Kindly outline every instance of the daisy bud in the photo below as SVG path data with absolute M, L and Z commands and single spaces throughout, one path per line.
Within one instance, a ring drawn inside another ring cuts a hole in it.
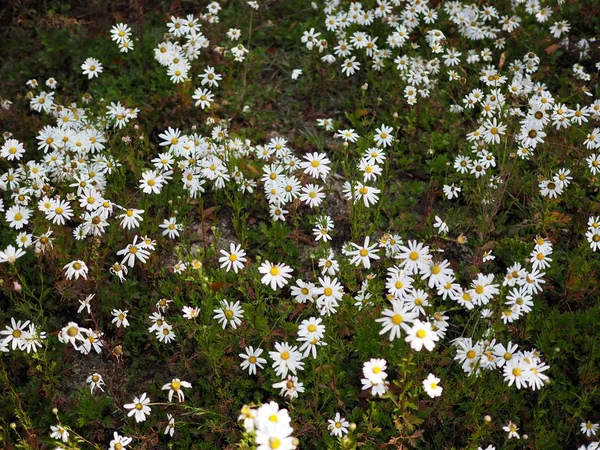
M 58 413 L 58 409 L 56 407 L 52 409 L 52 413 L 55 415 L 59 414 Z
M 14 430 L 14 428 L 15 430 L 17 426 L 15 422 L 11 422 L 10 424 L 10 428 Z
M 465 244 L 467 241 L 467 237 L 461 234 L 456 238 L 456 242 L 461 245 Z
M 356 423 L 351 423 L 349 426 L 349 430 L 352 431 L 356 430 L 357 426 Z
M 484 421 L 488 423 L 490 423 L 492 419 L 490 415 L 486 415 L 485 417 L 484 415 Z
M 20 283 L 16 281 L 14 281 L 13 286 L 14 291 L 20 293 L 22 289 L 22 287 Z

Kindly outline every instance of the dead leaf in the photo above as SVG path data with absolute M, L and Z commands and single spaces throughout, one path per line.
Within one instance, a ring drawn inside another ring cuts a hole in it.
M 206 218 L 212 219 L 216 219 L 214 213 L 216 210 L 216 206 L 215 206 L 204 209 L 202 212 L 203 217 Z
M 277 51 L 275 47 L 271 46 L 269 47 L 267 47 L 266 52 L 269 56 L 270 58 L 274 58 L 277 53 Z
M 215 293 L 219 292 L 223 288 L 224 284 L 221 282 L 215 282 L 211 284 L 210 285 L 210 289 Z
M 179 8 L 181 6 L 182 0 L 172 0 L 170 7 L 170 11 L 173 12 Z
M 500 56 L 500 57 L 499 61 L 498 66 L 501 70 L 506 61 L 506 52 L 502 52 Z
M 246 167 L 252 172 L 257 175 L 261 174 L 260 173 L 260 172 L 257 168 L 250 164 L 247 164 Z

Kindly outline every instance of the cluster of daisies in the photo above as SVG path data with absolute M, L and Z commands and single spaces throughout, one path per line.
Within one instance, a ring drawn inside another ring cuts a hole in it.
M 512 136 L 516 145 L 514 155 L 524 160 L 529 160 L 539 148 L 543 148 L 551 127 L 557 132 L 573 126 L 584 127 L 587 122 L 600 119 L 600 100 L 596 100 L 588 105 L 577 105 L 569 107 L 556 99 L 543 82 L 536 82 L 531 78 L 538 71 L 540 59 L 534 52 L 528 52 L 522 59 L 513 61 L 509 65 L 510 78 L 502 74 L 500 68 L 490 64 L 481 69 L 479 79 L 485 87 L 472 89 L 463 99 L 463 105 L 454 105 L 453 111 L 457 112 L 471 110 L 475 110 L 479 113 L 478 128 L 467 134 L 466 139 L 470 143 L 473 156 L 462 154 L 455 157 L 454 166 L 457 173 L 479 178 L 491 173 L 498 164 L 495 155 L 498 145 Z M 549 177 L 540 174 L 539 190 L 542 197 L 556 198 L 563 194 L 573 179 L 570 168 L 562 167 Z M 587 137 L 583 144 L 587 149 L 596 149 L 600 144 L 599 128 L 595 128 Z M 591 154 L 586 161 L 590 172 L 594 173 L 596 165 L 597 155 Z M 504 181 L 495 175 L 489 178 L 490 188 L 496 188 Z M 512 133 L 508 127 L 518 122 Z
M 299 320 L 295 341 L 275 342 L 269 352 L 257 346 L 242 346 L 240 367 L 253 376 L 266 366 L 268 356 L 277 378 L 271 387 L 292 401 L 306 390 L 299 378 L 307 358 L 316 359 L 326 343 L 326 321 L 337 313 L 348 290 L 340 280 L 340 264 L 345 262 L 369 272 L 354 296 L 353 306 L 360 311 L 374 310 L 386 299 L 377 320 L 383 340 L 402 340 L 414 351 L 433 351 L 445 337 L 450 323 L 441 302 L 448 299 L 467 311 L 475 311 L 489 326 L 482 339 L 460 338 L 453 341 L 457 361 L 466 373 L 478 376 L 484 370 L 500 369 L 508 386 L 537 390 L 550 380 L 544 372 L 550 369 L 535 349 L 524 351 L 510 341 L 504 345 L 493 334 L 493 321 L 512 323 L 533 310 L 533 297 L 541 293 L 553 251 L 551 241 L 538 237 L 528 260 L 513 263 L 503 275 L 482 272 L 461 285 L 450 261 L 424 243 L 387 233 L 375 240 L 344 243 L 338 254 L 331 244 L 334 220 L 324 212 L 328 185 L 335 168 L 325 152 L 296 155 L 284 137 L 274 137 L 260 145 L 231 135 L 226 121 L 208 118 L 208 136 L 171 127 L 159 134 L 159 150 L 138 179 L 140 194 L 150 197 L 159 196 L 172 180 L 193 200 L 210 190 L 223 190 L 228 184 L 249 197 L 261 190 L 271 221 L 286 221 L 291 209 L 315 213 L 312 232 L 316 243 L 327 244 L 318 258 L 318 276 L 293 278 L 294 269 L 283 262 L 264 261 L 257 267 L 252 267 L 242 246 L 234 243 L 220 251 L 219 267 L 229 273 L 256 269 L 263 284 L 275 291 L 289 287 L 291 299 L 307 305 L 308 316 Z M 0 176 L 0 190 L 10 192 L 11 204 L 0 208 L 9 227 L 16 235 L 13 243 L 0 252 L 0 263 L 14 264 L 30 250 L 41 256 L 53 246 L 54 228 L 70 229 L 75 240 L 101 239 L 111 226 L 122 230 L 126 241 L 107 270 L 122 283 L 137 265 L 146 264 L 158 247 L 157 240 L 137 232 L 148 215 L 133 205 L 120 205 L 110 199 L 108 177 L 121 165 L 109 152 L 107 134 L 113 128 L 123 128 L 136 119 L 139 111 L 115 102 L 99 117 L 74 104 L 62 105 L 55 99 L 56 79 L 45 81 L 51 92 L 36 92 L 38 81 L 28 81 L 31 110 L 48 115 L 55 124 L 44 126 L 37 135 L 39 159 L 22 162 L 28 153 L 25 143 L 5 135 L 0 157 L 12 166 Z M 373 70 L 381 71 L 392 59 L 403 83 L 406 102 L 411 105 L 432 93 L 443 65 L 450 81 L 460 81 L 461 54 L 434 25 L 444 14 L 464 38 L 476 42 L 493 38 L 496 51 L 504 48 L 506 35 L 518 28 L 523 11 L 544 24 L 554 11 L 535 0 L 512 2 L 515 14 L 501 16 L 495 7 L 446 2 L 442 10 L 430 9 L 424 1 L 378 1 L 373 9 L 365 9 L 361 3 L 327 0 L 324 7 L 326 31 L 307 30 L 300 39 L 309 50 L 324 53 L 322 60 L 330 64 L 341 59 L 341 73 L 352 77 L 368 60 Z M 543 144 L 551 126 L 556 131 L 600 120 L 600 100 L 568 107 L 554 98 L 543 83 L 533 81 L 541 60 L 533 51 L 507 65 L 510 77 L 502 73 L 502 64 L 495 65 L 493 49 L 469 50 L 464 64 L 473 66 L 481 86 L 470 91 L 451 111 L 461 113 L 477 112 L 477 128 L 466 136 L 474 156 L 458 154 L 453 164 L 458 175 L 487 176 L 492 190 L 505 181 L 490 174 L 498 164 L 495 150 L 512 136 L 520 159 L 528 160 Z M 332 119 L 320 119 L 316 122 L 347 148 L 361 140 L 370 142 L 355 164 L 356 180 L 344 182 L 343 193 L 347 201 L 370 207 L 379 203 L 381 190 L 375 187 L 382 175 L 388 149 L 396 140 L 394 127 L 381 123 L 371 136 L 360 136 L 353 128 L 334 128 Z M 153 53 L 174 84 L 190 80 L 193 63 L 211 43 L 202 31 L 202 23 L 218 23 L 221 6 L 213 1 L 202 16 L 171 17 L 166 36 Z M 272 401 L 257 408 L 244 407 L 240 418 L 247 433 L 253 433 L 258 449 L 294 449 L 298 444 L 287 412 Z M 0 351 L 37 352 L 47 335 L 30 322 L 12 320 L 1 333 Z M 71 321 L 58 332 L 58 340 L 81 353 L 102 352 L 106 345 L 103 333 Z M 385 359 L 373 358 L 363 364 L 361 386 L 377 397 L 388 392 L 388 367 Z M 205 66 L 191 99 L 202 109 L 209 109 L 223 76 L 212 66 Z M 148 331 L 164 344 L 176 342 L 176 336 L 165 315 L 172 300 L 160 299 L 150 317 Z M 242 301 L 223 299 L 213 311 L 213 320 L 223 328 L 237 329 L 245 318 Z M 573 180 L 571 169 L 564 167 L 539 182 L 540 195 L 553 199 L 561 195 Z M 145 392 L 123 407 L 136 422 L 144 422 L 154 406 Z M 186 228 L 175 212 L 159 224 L 162 240 L 178 240 Z M 134 49 L 130 26 L 121 23 L 111 28 L 111 37 L 124 53 Z M 90 276 L 87 262 L 76 258 L 63 266 L 65 279 L 75 281 Z M 168 400 L 183 402 L 191 383 L 175 378 L 161 388 L 168 392 Z M 331 434 L 341 438 L 353 427 L 339 412 L 327 425 Z M 586 236 L 593 251 L 600 247 L 600 218 L 590 217 Z M 423 390 L 432 398 L 442 395 L 441 379 L 430 373 L 422 382 Z M 103 65 L 95 58 L 87 58 L 80 68 L 90 80 L 103 72 Z M 129 327 L 129 309 L 113 309 L 111 322 L 117 329 Z M 600 127 L 588 132 L 583 146 L 593 152 L 600 149 Z M 202 267 L 198 259 L 180 260 L 170 269 L 176 274 Z M 385 292 L 374 294 L 371 281 L 380 267 L 385 271 Z M 555 21 L 549 31 L 556 40 L 570 31 L 568 21 Z M 101 374 L 95 372 L 87 378 L 91 393 L 106 386 Z M 70 431 L 60 424 L 51 428 L 51 437 L 68 443 Z M 586 160 L 591 175 L 600 174 L 600 155 L 592 152 Z M 133 440 L 115 432 L 109 448 L 122 450 Z M 236 61 L 243 61 L 249 52 L 241 43 L 227 49 Z M 455 183 L 443 186 L 447 199 L 457 198 L 463 189 Z M 200 307 L 184 306 L 181 315 L 189 321 L 199 317 Z M 79 313 L 91 314 L 93 293 L 80 302 Z M 589 81 L 590 77 L 579 63 L 572 70 L 579 80 Z M 519 428 L 511 421 L 504 428 L 510 438 L 519 438 Z M 449 226 L 438 216 L 434 226 L 440 234 L 448 234 Z M 596 434 L 599 425 L 588 422 L 581 425 L 588 437 Z M 226 37 L 232 44 L 241 37 L 240 29 L 230 28 Z M 164 433 L 173 436 L 176 421 L 170 414 Z M 250 170 L 239 161 L 257 162 L 260 169 Z M 425 43 L 431 59 L 425 59 L 418 50 Z M 427 28 L 421 42 L 416 36 L 421 25 Z M 383 29 L 385 36 L 373 36 L 369 30 Z M 483 263 L 494 259 L 490 252 L 483 255 Z M 87 104 L 93 99 L 86 93 L 81 102 Z M 296 79 L 302 72 L 295 69 L 291 78 Z M 507 127 L 519 123 L 512 135 Z
M 127 417 L 133 417 L 136 422 L 144 422 L 151 412 L 152 402 L 145 392 L 142 395 L 133 399 L 132 403 L 125 404 L 123 407 L 127 412 Z M 168 401 L 172 402 L 174 394 L 177 395 L 178 402 L 183 402 L 185 398 L 183 388 L 187 389 L 192 387 L 191 383 L 175 378 L 171 382 L 164 385 L 161 389 L 168 391 Z M 109 443 L 109 450 L 124 450 L 133 440 L 133 438 L 121 435 L 116 430 L 113 434 L 113 438 Z M 61 442 L 66 444 L 70 442 L 69 438 L 70 436 L 69 428 L 60 424 L 51 426 L 50 437 Z M 97 388 L 103 391 L 104 382 L 102 377 L 99 373 L 94 373 L 86 380 L 90 384 L 92 393 Z M 173 438 L 175 430 L 175 419 L 172 414 L 167 414 L 167 422 L 163 433 Z M 76 433 L 74 434 L 79 438 L 76 441 L 82 438 Z M 63 447 L 56 447 L 59 449 Z
M 496 49 L 504 49 L 506 38 L 520 26 L 521 16 L 534 15 L 537 22 L 544 23 L 552 16 L 553 10 L 548 7 L 541 8 L 539 1 L 514 1 L 509 6 L 512 14 L 501 15 L 497 8 L 488 4 L 484 5 L 464 4 L 457 1 L 445 2 L 442 9 L 431 8 L 427 3 L 416 0 L 407 2 L 380 0 L 370 9 L 358 1 L 344 2 L 337 0 L 327 0 L 323 4 L 324 27 L 320 32 L 312 28 L 303 32 L 301 40 L 309 50 L 323 54 L 322 61 L 331 64 L 341 61 L 341 72 L 350 77 L 360 71 L 365 60 L 375 71 L 382 71 L 391 60 L 405 84 L 404 95 L 409 104 L 415 104 L 419 96 L 428 97 L 438 81 L 436 77 L 444 65 L 447 69 L 448 77 L 452 80 L 460 79 L 459 72 L 453 68 L 461 65 L 462 52 L 447 44 L 446 35 L 437 27 L 455 27 L 460 36 L 477 44 L 485 39 L 492 40 Z M 469 50 L 466 59 L 467 63 L 492 60 L 492 51 L 485 47 L 480 53 L 475 49 Z M 559 38 L 570 32 L 570 24 L 564 20 L 554 22 L 548 29 L 554 38 Z M 582 66 L 578 64 L 573 69 L 583 79 L 587 78 Z M 425 59 L 420 48 L 425 43 L 430 59 Z M 586 40 L 580 47 L 590 47 Z M 562 45 L 568 45 L 568 38 Z
M 455 358 L 467 374 L 478 376 L 484 370 L 498 369 L 503 371 L 504 379 L 510 387 L 514 384 L 518 389 L 525 387 L 535 390 L 540 388 L 550 380 L 544 372 L 549 369 L 548 365 L 542 362 L 540 353 L 536 350 L 526 351 L 518 351 L 518 345 L 509 342 L 505 345 L 493 338 L 491 327 L 483 338 L 474 342 L 471 338 L 460 338 L 453 342 L 457 350 Z M 538 236 L 528 262 L 531 266 L 524 266 L 518 261 L 507 268 L 501 288 L 508 290 L 504 295 L 504 305 L 496 303 L 495 307 L 504 323 L 511 323 L 530 312 L 534 306 L 533 296 L 542 293 L 542 287 L 545 282 L 543 270 L 550 266 L 552 251 L 552 243 Z M 491 319 L 495 311 L 485 305 L 500 292 L 500 284 L 492 284 L 493 274 L 486 278 L 482 278 L 473 285 L 473 289 L 463 292 L 456 298 L 459 303 L 468 308 L 472 308 L 476 305 L 485 306 L 480 311 L 482 319 Z
M 146 421 L 147 417 L 151 414 L 153 404 L 147 394 L 145 393 L 135 397 L 131 402 L 122 406 L 127 412 L 127 417 L 133 417 L 137 423 Z M 167 396 L 169 404 L 173 402 L 173 398 L 175 395 L 179 404 L 185 401 L 184 389 L 188 389 L 192 388 L 192 384 L 178 378 L 173 378 L 170 382 L 163 385 L 161 391 L 167 391 Z M 119 436 L 117 432 L 114 432 L 114 438 L 110 445 L 110 450 L 120 450 L 132 442 L 132 438 L 124 436 Z M 104 392 L 105 383 L 101 375 L 97 373 L 94 373 L 87 378 L 86 382 L 90 384 L 91 394 L 97 388 Z M 60 426 L 51 426 L 51 438 L 62 440 L 65 444 L 69 439 L 69 433 L 66 427 Z M 172 414 L 167 414 L 167 419 L 164 434 L 173 437 L 175 430 L 175 419 Z M 122 446 L 116 446 L 119 442 Z
M 211 42 L 202 31 L 203 23 L 219 23 L 219 13 L 222 9 L 218 2 L 213 2 L 206 6 L 207 12 L 198 16 L 189 13 L 185 18 L 172 16 L 167 24 L 168 30 L 164 41 L 160 43 L 154 51 L 155 60 L 167 69 L 167 74 L 172 82 L 176 84 L 191 80 L 192 63 L 200 57 L 202 50 L 209 48 Z M 209 88 L 216 87 L 221 79 L 221 75 L 215 73 L 213 67 L 208 67 L 200 77 L 202 78 L 201 86 L 195 90 L 193 99 L 197 100 L 196 105 L 203 109 L 209 107 L 215 97 Z M 241 29 L 231 28 L 226 32 L 226 37 L 232 47 L 226 52 L 232 55 L 233 59 L 238 62 L 243 62 L 249 51 L 242 43 L 234 44 L 241 36 Z M 218 52 L 225 52 L 225 48 L 215 45 L 214 50 Z M 255 5 L 249 5 L 253 10 Z
M 369 61 L 372 69 L 379 71 L 385 67 L 387 60 L 392 60 L 401 77 L 407 84 L 404 93 L 409 103 L 414 104 L 419 96 L 426 97 L 437 83 L 436 77 L 444 64 L 449 80 L 458 80 L 461 76 L 453 68 L 461 65 L 462 52 L 453 47 L 447 47 L 446 35 L 434 26 L 455 27 L 460 36 L 477 44 L 485 39 L 493 40 L 495 49 L 501 50 L 505 47 L 507 37 L 520 27 L 520 23 L 524 17 L 533 15 L 539 23 L 547 22 L 554 12 L 549 6 L 542 8 L 539 1 L 519 0 L 506 5 L 510 14 L 502 15 L 496 7 L 488 4 L 482 5 L 466 4 L 456 1 L 444 3 L 443 9 L 432 9 L 426 2 L 416 1 L 405 2 L 380 0 L 371 9 L 356 1 L 327 0 L 322 9 L 324 17 L 324 30 L 317 31 L 313 28 L 304 32 L 301 39 L 308 49 L 326 53 L 320 58 L 330 65 L 342 59 L 341 71 L 349 77 L 361 69 L 361 59 Z M 548 29 L 554 39 L 564 38 L 559 44 L 568 49 L 570 25 L 566 20 L 556 20 Z M 492 60 L 492 50 L 487 47 L 481 50 L 469 49 L 465 59 L 468 64 Z M 580 52 L 580 59 L 589 58 L 590 41 L 581 38 L 576 45 Z M 574 64 L 573 72 L 579 79 L 590 81 L 590 76 L 581 64 Z M 421 45 L 425 43 L 432 59 L 423 59 Z
M 256 446 L 257 450 L 269 450 L 273 449 L 286 450 L 294 450 L 299 444 L 299 440 L 291 435 L 294 431 L 291 425 L 291 419 L 287 410 L 282 408 L 275 402 L 271 402 L 262 404 L 257 408 L 252 408 L 246 405 L 242 409 L 238 420 L 242 422 L 245 431 L 253 436 L 253 440 Z M 339 429 L 342 425 L 341 421 L 340 424 Z
M 592 250 L 596 251 L 600 249 L 600 217 L 596 216 L 591 216 L 588 221 L 588 229 L 586 233 L 586 237 L 589 243 Z
M 450 111 L 459 112 L 476 108 L 479 112 L 478 127 L 466 137 L 472 144 L 473 156 L 459 155 L 454 162 L 457 172 L 480 178 L 497 166 L 494 148 L 503 139 L 514 137 L 516 148 L 515 155 L 528 160 L 546 141 L 549 125 L 558 130 L 576 126 L 581 127 L 591 120 L 600 120 L 600 99 L 586 105 L 567 106 L 554 98 L 543 82 L 535 82 L 532 78 L 539 69 L 540 57 L 531 52 L 509 63 L 507 74 L 502 73 L 504 62 L 495 65 L 493 61 L 498 59 L 494 52 L 501 52 L 509 35 L 518 28 L 523 17 L 534 16 L 537 22 L 542 23 L 553 20 L 554 10 L 548 6 L 542 7 L 539 1 L 518 1 L 510 3 L 511 14 L 502 15 L 494 6 L 445 2 L 442 10 L 430 8 L 426 2 L 415 1 L 403 2 L 379 0 L 372 9 L 365 8 L 361 2 L 325 1 L 323 9 L 325 30 L 316 32 L 314 28 L 303 32 L 301 40 L 309 50 L 325 53 L 322 60 L 330 64 L 342 59 L 341 71 L 350 77 L 361 69 L 361 61 L 368 60 L 374 70 L 382 70 L 391 59 L 405 84 L 404 95 L 409 105 L 414 105 L 420 97 L 428 97 L 439 82 L 439 75 L 443 66 L 451 83 L 463 80 L 459 70 L 463 65 L 472 66 L 478 73 L 478 86 L 465 96 L 462 103 L 453 105 Z M 564 192 L 573 178 L 569 168 L 562 168 L 550 177 L 540 174 L 539 190 L 542 196 L 556 198 Z M 458 34 L 477 45 L 484 39 L 493 39 L 495 48 L 472 48 L 463 56 L 464 51 L 447 46 L 448 40 L 441 30 L 433 28 L 436 24 L 457 27 Z M 548 29 L 554 39 L 564 38 L 559 44 L 568 48 L 570 25 L 566 20 L 556 20 Z M 593 151 L 600 147 L 600 129 L 596 128 L 587 135 L 584 145 Z M 586 160 L 590 171 L 594 174 L 600 172 L 600 156 L 593 152 Z M 581 64 L 574 64 L 573 73 L 580 80 L 589 81 L 590 77 Z M 590 43 L 582 38 L 577 44 L 580 49 L 580 59 L 589 58 Z M 462 189 L 452 184 L 443 186 L 448 199 L 456 198 Z M 494 175 L 489 175 L 489 186 L 496 189 L 504 180 Z M 425 59 L 421 47 L 424 42 L 432 59 Z M 519 127 L 512 132 L 506 128 L 518 119 Z
M 38 330 L 35 324 L 28 320 L 22 322 L 11 317 L 10 325 L 6 325 L 4 330 L 0 331 L 0 352 L 16 351 L 16 350 L 36 353 L 42 346 L 46 338 L 46 333 Z
M 50 433 L 50 437 L 64 444 L 69 444 L 72 431 L 70 433 L 69 428 L 59 423 L 59 424 L 51 426 Z M 132 441 L 131 437 L 121 435 L 115 431 L 112 438 L 109 443 L 108 450 L 125 450 Z M 76 434 L 77 438 L 73 441 L 77 442 L 81 441 L 81 437 Z M 56 449 L 63 449 L 63 445 L 59 445 Z
M 111 35 L 111 39 L 116 42 L 119 48 L 121 53 L 128 53 L 129 51 L 134 49 L 134 44 L 131 38 L 131 28 L 127 24 L 119 23 L 112 27 L 110 31 Z

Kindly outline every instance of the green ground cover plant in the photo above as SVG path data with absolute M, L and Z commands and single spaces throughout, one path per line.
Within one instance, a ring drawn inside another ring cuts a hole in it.
M 2 46 L 0 53 L 0 325 L 0 447 L 8 449 L 261 449 L 599 449 L 600 251 L 600 15 L 595 1 L 518 0 L 497 2 L 398 0 L 257 1 L 79 2 L 11 0 L 0 6 Z

